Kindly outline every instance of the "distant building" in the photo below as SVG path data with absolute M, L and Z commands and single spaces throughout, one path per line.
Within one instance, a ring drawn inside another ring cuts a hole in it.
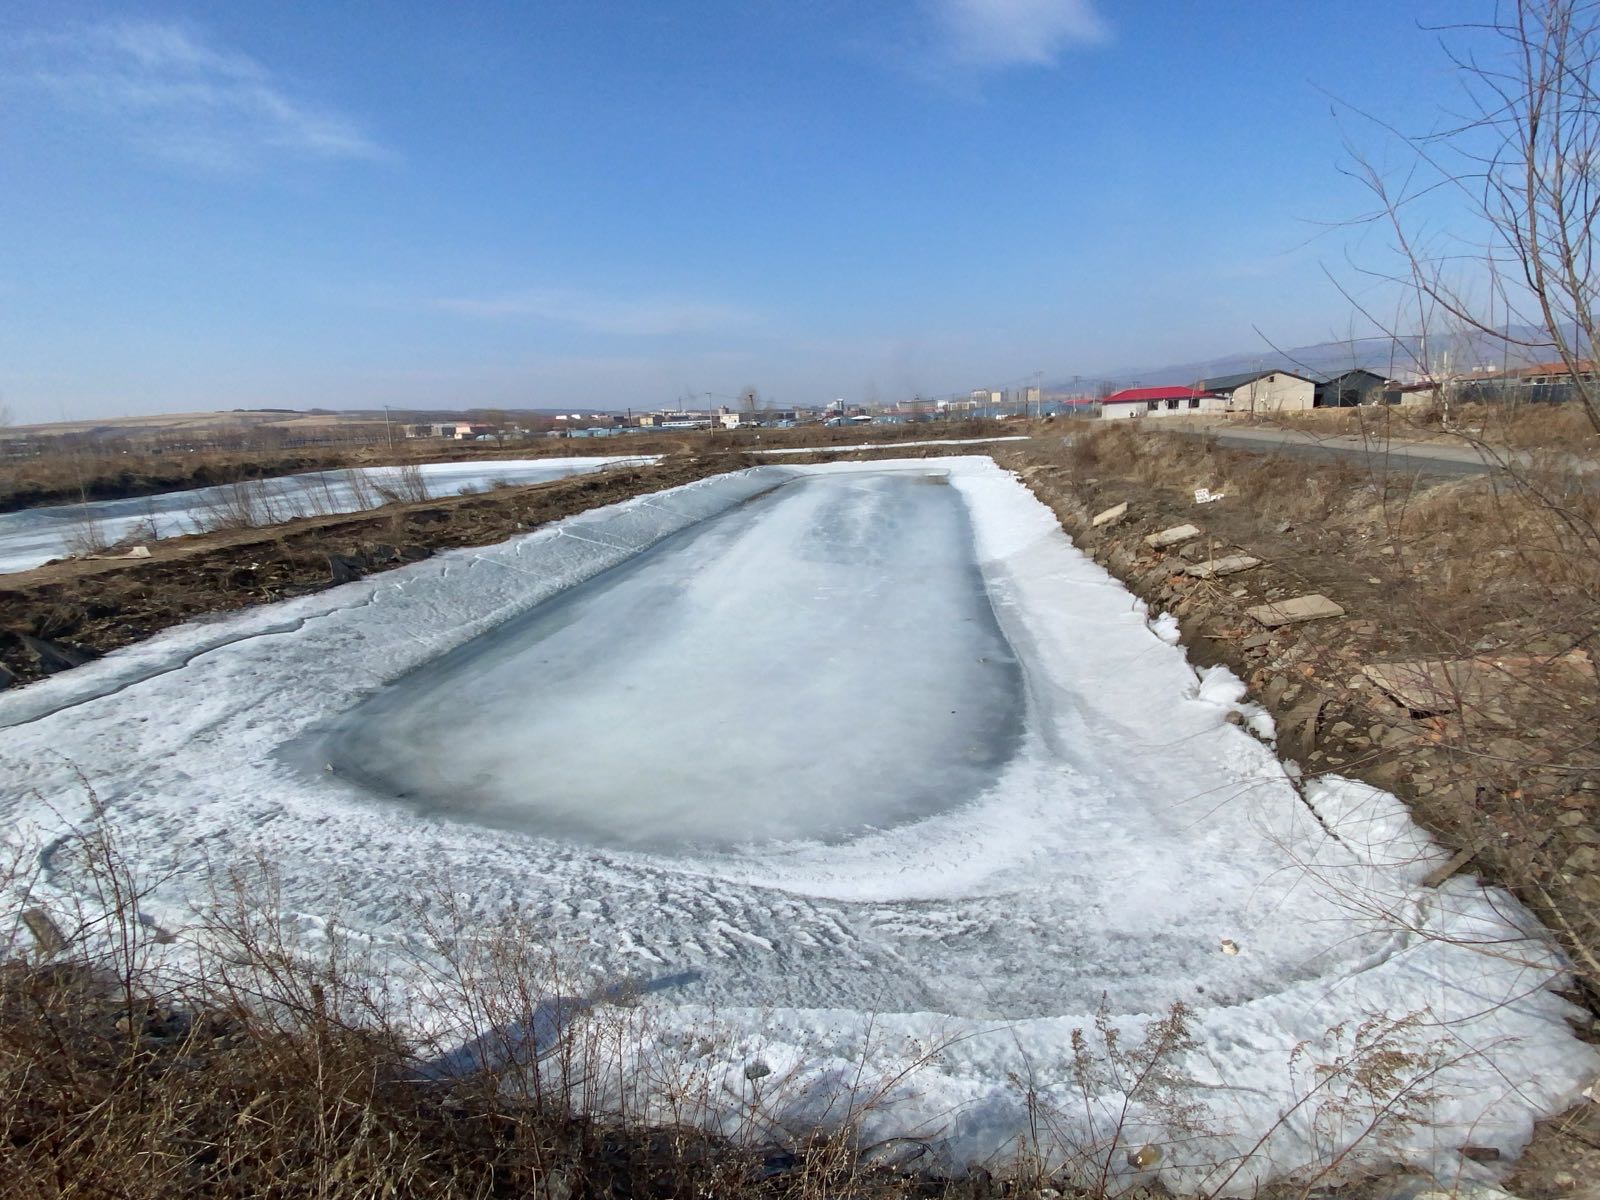
M 403 427 L 406 438 L 440 438 L 458 440 L 463 440 L 495 433 L 495 427 L 485 424 L 478 424 L 466 422 L 447 423 L 415 424 Z
M 1225 398 L 1197 388 L 1169 386 L 1127 389 L 1113 393 L 1100 401 L 1102 419 L 1120 419 L 1164 415 L 1178 415 L 1227 411 Z
M 1228 410 L 1237 413 L 1303 411 L 1315 407 L 1316 382 L 1310 378 L 1281 370 L 1263 370 L 1202 380 L 1196 385 L 1199 390 L 1224 396 L 1228 401 Z
M 1593 360 L 1577 360 L 1575 372 L 1561 361 L 1530 365 L 1516 370 L 1510 374 L 1527 385 L 1534 386 L 1571 385 L 1575 379 L 1590 384 L 1600 382 L 1600 365 Z
M 1366 369 L 1352 369 L 1315 385 L 1313 407 L 1321 408 L 1354 407 L 1361 405 L 1383 403 L 1387 381 L 1384 377 Z
M 653 413 L 655 419 L 653 423 L 658 428 L 675 430 L 704 429 L 712 428 L 716 420 L 715 414 L 711 412 L 687 411 Z
M 1508 404 L 1562 404 L 1578 398 L 1585 386 L 1593 388 L 1600 380 L 1600 365 L 1592 360 L 1578 360 L 1572 368 L 1559 361 L 1509 368 L 1478 367 L 1470 372 L 1429 377 L 1425 375 L 1406 383 L 1392 382 L 1387 385 L 1386 402 L 1406 404 L 1459 403 Z

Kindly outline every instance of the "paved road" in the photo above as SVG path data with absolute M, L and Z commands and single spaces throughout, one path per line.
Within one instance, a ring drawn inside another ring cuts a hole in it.
M 1420 442 L 1384 441 L 1345 435 L 1316 435 L 1300 431 L 1211 425 L 1173 430 L 1192 436 L 1213 435 L 1221 446 L 1260 452 L 1275 452 L 1303 458 L 1323 460 L 1356 460 L 1378 471 L 1441 476 L 1458 476 L 1489 473 L 1502 465 L 1483 456 L 1469 446 Z M 1518 453 L 1516 461 L 1526 463 L 1527 455 Z

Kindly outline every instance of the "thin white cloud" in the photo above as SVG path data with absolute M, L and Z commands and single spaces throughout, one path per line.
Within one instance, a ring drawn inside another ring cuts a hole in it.
M 981 68 L 1053 65 L 1064 51 L 1074 46 L 1102 44 L 1110 39 L 1110 27 L 1097 11 L 1095 0 L 924 0 L 936 33 L 936 51 L 946 62 Z
M 708 302 L 667 297 L 607 298 L 564 289 L 541 288 L 488 297 L 443 299 L 436 302 L 436 307 L 459 315 L 487 319 L 534 321 L 568 325 L 592 332 L 630 336 L 658 336 L 716 332 L 747 323 L 750 315 L 733 307 Z
M 65 33 L 34 36 L 20 44 L 24 66 L 17 77 L 47 91 L 61 105 L 106 121 L 146 151 L 188 167 L 221 172 L 252 170 L 282 157 L 321 160 L 380 160 L 393 157 L 353 120 L 333 110 L 298 97 L 266 67 L 248 56 L 214 47 L 198 33 L 182 25 L 147 22 L 113 22 L 79 27 Z

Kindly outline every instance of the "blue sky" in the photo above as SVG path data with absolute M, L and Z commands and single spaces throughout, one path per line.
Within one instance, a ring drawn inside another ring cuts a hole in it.
M 1348 335 L 1352 315 L 1324 269 L 1364 287 L 1345 262 L 1380 257 L 1383 238 L 1339 225 L 1369 206 L 1363 190 L 1342 172 L 1347 138 L 1378 153 L 1380 134 L 1335 106 L 1329 92 L 1416 130 L 1437 125 L 1456 88 L 1428 24 L 1464 18 L 1468 2 L 1365 0 L 1310 5 L 1272 0 L 713 0 L 633 2 L 96 5 L 12 0 L 0 16 L 0 396 L 18 421 L 241 406 L 656 407 L 687 391 L 730 395 L 751 384 L 784 404 L 910 396 L 1222 355 L 1263 346 L 1253 327 L 1285 346 Z

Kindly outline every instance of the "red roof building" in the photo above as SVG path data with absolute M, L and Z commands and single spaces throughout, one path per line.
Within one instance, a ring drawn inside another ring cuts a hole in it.
M 1142 403 L 1173 400 L 1199 400 L 1213 394 L 1193 387 L 1152 387 L 1122 390 L 1105 397 L 1102 404 Z

